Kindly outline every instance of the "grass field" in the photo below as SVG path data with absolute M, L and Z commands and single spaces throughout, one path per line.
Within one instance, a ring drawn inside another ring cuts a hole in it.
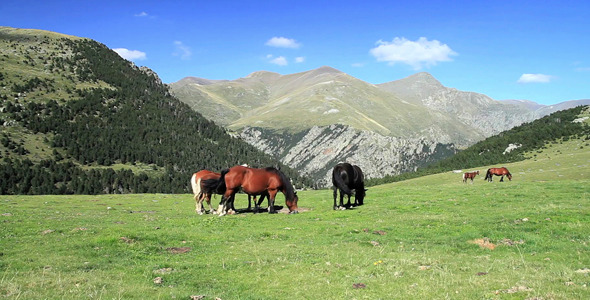
M 142 194 L 138 195 L 60 196 L 0 196 L 0 297 L 12 299 L 189 299 L 193 296 L 225 299 L 590 299 L 590 150 L 579 141 L 568 141 L 531 154 L 531 160 L 507 165 L 513 175 L 513 181 L 486 183 L 480 174 L 472 185 L 462 183 L 460 174 L 446 173 L 370 188 L 364 206 L 344 211 L 332 211 L 332 191 L 299 191 L 301 213 L 297 215 L 244 213 L 222 217 L 195 214 L 192 195 Z M 239 194 L 236 204 L 238 208 L 246 205 L 245 197 Z M 279 196 L 277 203 L 284 205 L 283 196 Z

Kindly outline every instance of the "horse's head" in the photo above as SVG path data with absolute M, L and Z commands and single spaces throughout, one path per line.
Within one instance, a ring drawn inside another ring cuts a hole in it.
M 510 182 L 512 178 L 512 177 L 513 176 L 509 173 L 506 175 L 509 180 Z
M 293 214 L 297 214 L 298 212 L 298 204 L 297 206 L 298 201 L 298 197 L 297 192 L 292 193 L 294 194 L 293 198 L 289 200 L 286 199 L 286 204 L 289 209 L 290 212 L 288 213 Z
M 366 191 L 369 189 L 363 189 L 365 188 L 361 189 L 360 189 L 355 192 L 355 198 L 358 202 L 358 204 L 359 206 L 364 204 L 364 198 L 366 195 Z

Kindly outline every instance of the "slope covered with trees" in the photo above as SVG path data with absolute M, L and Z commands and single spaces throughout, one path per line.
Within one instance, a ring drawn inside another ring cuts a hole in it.
M 279 166 L 298 187 L 309 184 L 292 170 L 239 139 L 230 136 L 222 129 L 193 111 L 185 104 L 170 95 L 167 88 L 151 71 L 137 67 L 100 43 L 91 40 L 56 37 L 47 33 L 16 30 L 1 30 L 0 35 L 0 59 L 8 67 L 0 72 L 0 84 L 4 88 L 0 95 L 0 121 L 2 132 L 0 138 L 0 194 L 139 193 L 148 192 L 183 193 L 188 191 L 190 174 L 201 169 L 219 170 L 238 164 L 247 163 L 256 167 Z M 138 165 L 146 167 L 148 171 L 140 172 Z

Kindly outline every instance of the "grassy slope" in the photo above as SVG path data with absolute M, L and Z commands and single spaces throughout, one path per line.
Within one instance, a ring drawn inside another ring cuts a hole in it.
M 206 295 L 208 299 L 405 299 L 585 299 L 589 299 L 590 233 L 590 154 L 578 141 L 554 144 L 531 160 L 506 165 L 514 175 L 513 181 L 486 183 L 478 176 L 473 184 L 462 184 L 460 174 L 446 173 L 370 188 L 365 206 L 347 211 L 333 211 L 331 190 L 300 192 L 300 206 L 304 211 L 298 215 L 243 214 L 223 217 L 195 215 L 191 195 L 53 196 L 0 196 L 0 295 L 11 299 L 58 298 L 101 298 L 142 299 L 171 298 L 188 299 L 190 295 Z M 189 253 L 172 254 L 173 248 L 190 247 Z M 237 201 L 238 207 L 245 205 L 242 195 Z M 163 284 L 154 284 L 155 277 L 163 278 Z

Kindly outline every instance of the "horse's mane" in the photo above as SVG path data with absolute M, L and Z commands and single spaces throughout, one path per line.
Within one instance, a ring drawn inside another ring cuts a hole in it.
M 283 173 L 279 170 L 273 167 L 266 167 L 265 169 L 266 171 L 276 173 L 280 178 L 281 179 L 284 190 L 284 194 L 286 198 L 286 199 L 291 200 L 295 198 L 295 190 L 288 177 Z

